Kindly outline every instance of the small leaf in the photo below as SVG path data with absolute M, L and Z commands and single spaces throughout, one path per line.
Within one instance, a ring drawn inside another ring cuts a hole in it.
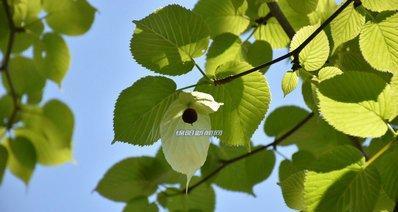
M 112 200 L 117 201 L 127 202 L 137 197 L 145 196 L 149 196 L 156 191 L 158 184 L 163 183 L 163 178 L 168 172 L 169 168 L 156 159 L 149 157 L 138 157 L 136 158 L 128 158 L 119 162 L 110 168 L 105 174 L 98 184 L 95 190 L 100 194 L 105 197 Z
M 8 154 L 7 149 L 2 145 L 0 145 L 0 185 L 1 185 L 6 168 L 9 155 L 8 157 Z
M 220 137 L 221 142 L 228 145 L 248 145 L 251 137 L 263 118 L 268 108 L 270 97 L 269 88 L 265 78 L 260 72 L 256 72 L 249 75 L 244 76 L 231 82 L 219 86 L 209 85 L 200 85 L 195 88 L 199 91 L 204 92 L 212 95 L 217 102 L 223 102 L 224 104 L 217 112 L 210 114 L 212 130 L 223 130 L 222 135 Z M 241 62 L 229 62 L 218 68 L 215 73 L 215 78 L 222 78 L 253 68 L 249 64 Z
M 257 40 L 253 43 L 244 43 L 246 44 L 247 52 L 246 54 L 247 58 L 247 62 L 251 64 L 254 67 L 258 66 L 264 63 L 272 60 L 272 55 L 273 53 L 271 45 L 267 42 L 265 41 Z M 268 69 L 270 67 L 267 67 L 260 70 L 261 73 L 265 73 Z
M 271 150 L 266 151 L 262 151 L 228 166 L 218 173 L 215 177 L 210 180 L 222 188 L 233 191 L 239 191 L 253 194 L 253 187 L 257 184 L 264 181 L 270 176 L 275 164 L 275 154 Z M 218 147 L 214 145 L 211 145 L 208 158 L 201 170 L 202 175 L 206 176 L 213 171 L 217 169 L 221 165 L 220 161 L 225 161 L 241 155 L 247 153 L 247 149 L 244 147 L 232 147 L 224 146 Z M 253 147 L 255 150 L 257 147 Z
M 138 21 L 134 21 L 136 28 L 131 41 L 131 51 L 134 58 L 138 63 L 151 70 L 160 74 L 175 75 L 180 75 L 189 72 L 194 66 L 193 58 L 203 55 L 208 46 L 209 38 L 209 31 L 207 26 L 200 16 L 178 5 L 169 5 Z
M 381 71 L 398 72 L 398 14 L 396 14 L 391 16 L 380 22 L 368 21 L 363 27 L 359 38 L 360 48 L 364 57 L 369 64 L 374 68 Z
M 321 82 L 328 79 L 332 78 L 338 75 L 343 74 L 343 73 L 340 69 L 336 67 L 329 66 L 321 69 L 318 73 L 318 80 Z
M 390 86 L 385 81 L 374 74 L 370 73 L 352 71 L 354 72 L 346 72 L 333 78 L 320 82 L 318 95 L 319 101 L 319 109 L 324 119 L 331 125 L 341 132 L 354 136 L 361 137 L 379 137 L 385 134 L 387 130 L 386 120 L 391 120 L 396 113 L 394 106 L 395 102 L 391 95 L 393 95 Z
M 24 94 L 28 94 L 40 91 L 44 88 L 45 84 L 45 79 L 39 74 L 37 69 L 34 63 L 31 59 L 19 56 L 14 58 L 10 62 L 10 76 L 17 95 L 21 96 Z M 3 83 L 8 90 L 9 86 L 6 80 L 6 77 L 3 76 Z
M 284 74 L 282 82 L 282 91 L 283 89 L 284 96 L 286 96 L 290 93 L 296 88 L 298 84 L 298 80 L 299 80 L 296 72 L 293 71 L 289 71 Z
M 25 138 L 17 137 L 16 139 L 7 141 L 6 144 L 9 154 L 8 163 L 8 167 L 13 174 L 17 177 L 21 179 L 26 185 L 28 184 L 35 168 L 36 162 L 36 154 L 35 149 L 31 142 Z
M 34 47 L 34 61 L 36 62 L 38 69 L 42 76 L 48 79 L 52 80 L 60 85 L 65 75 L 69 68 L 70 64 L 70 53 L 68 48 L 65 42 L 62 37 L 56 34 L 52 33 L 46 33 L 43 37 Z
M 248 5 L 245 0 L 200 0 L 195 6 L 193 10 L 196 13 L 202 16 L 202 17 L 207 23 L 211 31 L 212 37 L 228 32 L 236 35 L 240 35 L 249 25 L 250 21 L 245 15 Z
M 6 120 L 11 116 L 13 109 L 13 105 L 14 105 L 12 97 L 9 95 L 5 95 L 0 98 L 0 126 L 5 126 L 6 124 Z
M 176 85 L 172 80 L 165 77 L 159 77 L 148 76 L 137 81 L 130 87 L 124 90 L 117 99 L 114 112 L 114 141 L 120 141 L 138 145 L 150 145 L 157 141 L 160 137 L 159 128 L 161 120 L 170 104 L 176 99 Z
M 279 137 L 286 133 L 304 119 L 308 116 L 309 112 L 304 109 L 294 106 L 283 106 L 276 109 L 269 114 L 265 121 L 264 126 L 264 130 L 266 134 L 266 135 L 278 138 Z
M 306 71 L 314 71 L 320 69 L 324 65 L 326 61 L 329 56 L 329 44 L 328 39 L 326 33 L 322 31 L 322 32 L 317 35 L 304 49 L 300 51 L 299 57 L 300 63 Z M 313 26 L 308 26 L 304 27 L 297 32 L 293 38 L 290 45 L 290 51 L 292 51 L 301 45 L 319 26 L 315 25 Z
M 364 16 L 357 11 L 353 4 L 351 4 L 346 8 L 332 21 L 330 25 L 333 39 L 334 43 L 334 48 L 336 48 L 343 43 L 353 39 L 360 34 L 362 26 L 365 24 L 365 16 Z
M 96 9 L 90 5 L 90 3 L 85 0 L 43 0 L 43 7 L 45 11 L 49 14 L 46 18 L 47 24 L 56 32 L 72 36 L 81 35 L 87 32 L 91 27 L 93 23 L 95 17 Z
M 362 0 L 362 5 L 366 8 L 373 11 L 377 12 L 388 11 L 393 11 L 398 10 L 398 0 Z

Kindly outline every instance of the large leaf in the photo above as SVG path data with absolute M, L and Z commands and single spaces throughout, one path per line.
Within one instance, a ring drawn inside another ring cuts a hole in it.
M 304 49 L 300 51 L 299 56 L 299 60 L 301 65 L 308 71 L 314 71 L 321 68 L 325 63 L 329 55 L 329 42 L 326 33 L 322 31 L 322 32 L 317 35 Z M 301 45 L 319 26 L 315 25 L 313 26 L 306 26 L 299 30 L 293 38 L 290 45 L 290 51 L 292 51 Z
M 160 122 L 163 116 L 171 102 L 176 99 L 176 85 L 172 80 L 164 77 L 158 77 L 148 76 L 137 81 L 133 85 L 122 92 L 116 102 L 114 113 L 114 132 L 115 134 L 114 141 L 120 141 L 140 145 L 150 145 L 157 141 L 160 137 L 159 130 Z
M 170 168 L 165 164 L 160 162 L 158 159 L 149 157 L 139 157 L 137 158 L 128 158 L 121 161 L 116 164 L 109 169 L 97 185 L 96 190 L 98 192 L 103 196 L 111 200 L 127 202 L 135 198 L 142 196 L 148 196 L 155 192 L 158 186 L 158 184 L 163 182 L 163 179 L 167 174 Z
M 393 200 L 397 201 L 398 199 L 398 162 L 397 164 L 398 158 L 398 149 L 394 149 L 394 151 L 389 152 L 382 157 L 378 162 L 377 160 L 377 166 L 376 166 L 380 174 L 381 178 L 381 182 L 384 190 L 389 197 Z
M 318 99 L 319 97 L 319 109 L 324 119 L 331 125 L 341 132 L 354 136 L 363 137 L 378 137 L 384 135 L 388 128 L 386 122 L 394 117 L 396 113 L 396 102 L 393 97 L 393 94 L 389 85 L 382 79 L 375 74 L 363 72 L 347 72 L 328 80 L 322 81 L 319 86 Z
M 223 33 L 229 32 L 234 34 L 239 35 L 248 27 L 250 22 L 249 18 L 244 15 L 248 7 L 246 0 L 200 0 L 195 6 L 193 10 L 204 18 L 211 30 L 211 34 L 213 37 Z
M 305 110 L 301 108 L 294 106 L 284 106 L 276 109 L 269 114 L 265 121 L 264 126 L 264 130 L 265 132 L 268 136 L 279 137 L 286 133 L 307 117 L 309 113 Z
M 358 36 L 361 31 L 362 26 L 365 24 L 365 16 L 364 16 L 357 11 L 353 4 L 352 4 L 346 8 L 332 21 L 330 25 L 331 27 L 331 31 L 334 43 L 334 48 L 336 48 L 343 43 L 347 41 L 351 40 L 357 36 Z
M 323 23 L 326 19 L 330 17 L 332 13 L 336 10 L 337 7 L 336 2 L 335 0 L 318 0 L 318 4 L 317 7 L 313 13 L 308 14 L 308 17 L 310 21 L 310 24 L 315 25 L 313 24 L 318 24 Z
M 398 0 L 362 0 L 362 2 L 363 6 L 370 10 L 378 12 L 387 11 L 391 11 L 398 10 Z
M 51 28 L 56 32 L 68 35 L 74 36 L 83 34 L 87 32 L 90 28 L 93 23 L 95 17 L 96 9 L 89 4 L 86 0 L 43 0 L 43 7 L 45 11 L 49 14 L 46 18 L 46 21 Z
M 311 171 L 306 173 L 304 188 L 304 198 L 306 205 L 306 210 L 311 211 L 347 211 L 360 212 L 373 211 L 379 196 L 381 186 L 378 173 L 374 168 L 365 168 L 363 163 L 361 164 L 356 163 L 343 169 L 324 173 L 319 173 Z
M 162 193 L 158 194 L 158 201 L 162 202 L 164 207 L 168 208 L 168 211 L 175 212 L 177 211 L 182 212 L 194 211 L 211 212 L 215 210 L 215 194 L 214 190 L 211 185 L 207 184 L 203 184 L 197 187 L 188 194 L 182 194 L 181 190 L 173 189 L 168 189 Z M 194 178 L 192 180 L 194 184 L 199 178 Z
M 222 170 L 213 178 L 211 180 L 220 187 L 228 190 L 245 192 L 253 195 L 253 187 L 257 184 L 265 180 L 272 172 L 275 162 L 275 156 L 273 152 L 269 150 L 265 151 L 262 151 L 244 159 L 229 165 Z M 210 147 L 208 159 L 203 167 L 202 166 L 201 172 L 203 176 L 207 176 L 207 175 L 221 166 L 222 162 L 247 153 L 247 148 L 241 147 L 232 147 L 224 146 L 218 147 L 214 145 Z M 257 147 L 253 147 L 254 150 Z
M 72 160 L 72 137 L 74 124 L 74 120 L 72 112 L 68 107 L 68 106 L 58 100 L 50 100 L 44 105 L 42 109 L 38 108 L 25 108 L 22 114 L 22 118 L 25 124 L 23 127 L 16 130 L 16 135 L 30 140 L 35 148 L 38 162 L 44 165 L 56 165 L 68 162 Z
M 35 168 L 36 162 L 36 153 L 34 147 L 28 139 L 20 137 L 15 138 L 17 139 L 10 140 L 6 142 L 6 146 L 8 150 L 9 155 L 8 160 L 8 167 L 13 174 L 17 177 L 21 179 L 25 184 L 28 184 Z
M 307 14 L 312 12 L 316 9 L 318 4 L 318 0 L 287 0 L 287 1 L 291 7 L 295 9 L 298 13 Z
M 8 157 L 8 154 L 7 149 L 2 145 L 0 145 L 0 185 L 1 185 L 6 168 L 9 155 Z
M 196 14 L 189 10 L 177 5 L 169 5 L 155 12 L 141 20 L 135 21 L 136 27 L 131 43 L 131 51 L 133 56 L 138 63 L 149 69 L 158 73 L 172 75 L 179 75 L 189 72 L 194 66 L 193 58 L 201 56 L 207 48 L 209 39 L 209 31 L 207 26 L 203 20 Z
M 248 145 L 251 137 L 263 118 L 268 108 L 270 97 L 269 88 L 265 78 L 259 71 L 251 74 L 247 75 L 228 83 L 219 86 L 211 85 L 200 85 L 195 89 L 212 95 L 217 102 L 223 102 L 224 104 L 217 112 L 210 114 L 212 126 L 212 129 L 218 130 L 222 130 L 223 132 L 220 138 L 223 143 L 229 145 Z M 252 67 L 246 63 L 240 62 L 231 62 L 226 64 L 225 64 L 217 69 L 214 77 L 221 78 L 247 70 Z
M 361 32 L 359 41 L 361 50 L 364 57 L 369 64 L 374 68 L 381 71 L 398 72 L 398 14 L 396 14 L 391 16 L 380 22 L 368 21 L 363 27 Z
M 70 53 L 68 48 L 65 42 L 62 37 L 56 34 L 52 33 L 46 33 L 43 37 L 39 43 L 38 41 L 34 47 L 34 59 L 37 65 L 39 72 L 45 77 L 52 80 L 60 85 L 70 65 Z

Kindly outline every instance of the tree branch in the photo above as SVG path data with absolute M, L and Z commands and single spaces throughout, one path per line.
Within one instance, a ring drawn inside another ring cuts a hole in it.
M 12 18 L 12 14 L 9 6 L 7 2 L 7 0 L 2 0 L 7 19 L 8 26 L 9 30 L 9 34 L 6 52 L 5 52 L 1 67 L 0 72 L 3 71 L 5 75 L 5 79 L 7 83 L 9 88 L 9 92 L 13 100 L 13 110 L 11 115 L 7 123 L 7 130 L 11 129 L 14 123 L 17 116 L 17 114 L 19 110 L 19 98 L 17 94 L 11 78 L 11 75 L 9 69 L 9 63 L 13 48 L 15 40 L 15 37 L 18 32 L 22 31 L 21 28 L 17 28 L 14 23 Z
M 259 147 L 252 151 L 228 160 L 224 160 L 220 166 L 207 175 L 197 182 L 193 184 L 188 188 L 187 193 L 191 192 L 191 191 L 216 175 L 222 170 L 228 166 L 236 162 L 256 154 L 271 147 L 273 148 L 281 143 L 285 140 L 304 125 L 306 123 L 314 116 L 314 113 L 309 113 L 306 117 L 287 132 L 281 136 L 275 139 L 272 143 L 265 145 Z M 183 194 L 184 194 L 186 189 L 184 188 L 178 193 Z
M 243 72 L 220 79 L 215 79 L 214 81 L 214 85 L 221 85 L 232 81 L 236 79 L 264 68 L 288 58 L 292 56 L 295 56 L 299 54 L 319 33 L 323 31 L 323 29 L 327 26 L 346 8 L 355 0 L 348 0 L 341 6 L 323 23 L 301 44 L 295 49 L 292 51 L 271 61 L 267 62 L 263 64 Z
M 283 29 L 290 39 L 292 39 L 295 34 L 295 31 L 289 22 L 279 6 L 277 2 L 273 1 L 269 2 L 267 4 L 273 17 L 275 17 Z

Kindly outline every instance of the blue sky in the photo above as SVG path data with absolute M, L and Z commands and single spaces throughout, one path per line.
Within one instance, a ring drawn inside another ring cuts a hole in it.
M 191 9 L 196 1 L 185 0 L 141 1 L 124 0 L 112 1 L 90 1 L 99 11 L 92 29 L 85 36 L 66 38 L 72 54 L 72 66 L 63 84 L 61 89 L 51 83 L 47 85 L 45 99 L 59 98 L 68 104 L 74 111 L 76 122 L 74 137 L 74 155 L 76 163 L 53 167 L 37 166 L 29 186 L 25 187 L 23 183 L 7 172 L 0 189 L 0 212 L 28 212 L 111 211 L 121 211 L 123 204 L 110 201 L 92 191 L 103 174 L 115 163 L 127 157 L 146 155 L 153 155 L 159 147 L 159 143 L 153 146 L 144 148 L 120 143 L 110 145 L 113 138 L 112 123 L 113 107 L 119 93 L 124 89 L 143 76 L 156 74 L 143 68 L 134 62 L 129 51 L 129 43 L 134 27 L 132 20 L 143 18 L 157 8 L 173 3 L 179 4 Z M 229 192 L 216 187 L 216 211 L 223 211 L 291 211 L 285 206 L 280 189 L 277 184 L 277 169 L 274 169 L 272 176 L 254 188 L 256 199 L 246 194 Z M 281 89 L 282 74 L 291 67 L 284 61 L 271 67 L 267 74 L 267 78 L 271 87 L 272 97 L 270 111 L 279 106 L 292 104 L 303 106 L 303 101 L 299 89 L 284 99 Z M 200 77 L 199 72 L 195 70 L 188 74 L 177 78 L 178 88 L 195 83 Z M 252 138 L 255 144 L 272 142 L 272 138 L 267 138 L 262 132 L 262 123 Z M 289 155 L 296 149 L 293 147 L 279 149 L 285 154 Z M 284 51 L 277 51 L 275 55 L 284 53 Z M 203 57 L 199 62 L 203 64 Z

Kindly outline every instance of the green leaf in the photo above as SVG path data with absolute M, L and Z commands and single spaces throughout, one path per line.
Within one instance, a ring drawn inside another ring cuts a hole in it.
M 341 44 L 353 39 L 360 34 L 362 26 L 365 24 L 365 16 L 364 16 L 357 11 L 353 4 L 351 4 L 340 13 L 330 24 L 332 36 L 334 43 L 334 48 L 336 48 L 341 45 Z
M 244 76 L 231 82 L 219 86 L 209 85 L 200 85 L 195 88 L 199 91 L 211 94 L 217 102 L 223 102 L 224 104 L 217 112 L 210 114 L 212 129 L 217 130 L 222 130 L 224 133 L 220 136 L 220 140 L 225 144 L 238 146 L 239 145 L 248 145 L 251 137 L 263 118 L 268 108 L 270 100 L 270 96 L 268 84 L 264 76 L 260 72 L 256 72 L 249 75 Z M 215 78 L 222 78 L 253 68 L 246 63 L 240 62 L 229 62 L 218 68 L 215 73 Z
M 114 113 L 114 132 L 115 134 L 114 141 L 120 141 L 138 145 L 150 145 L 157 141 L 160 137 L 159 130 L 160 122 L 169 105 L 176 99 L 176 85 L 172 80 L 165 77 L 159 77 L 148 76 L 137 81 L 133 85 L 122 92 L 116 102 Z
M 247 62 L 251 64 L 254 67 L 258 66 L 264 63 L 272 60 L 272 57 L 273 53 L 271 45 L 268 42 L 264 41 L 258 40 L 253 43 L 247 43 L 249 42 L 244 43 L 247 50 L 246 51 Z M 267 67 L 260 70 L 261 73 L 265 73 L 268 69 L 270 67 Z
M 38 71 L 32 59 L 18 56 L 10 60 L 10 66 L 9 70 L 11 79 L 17 95 L 21 96 L 24 94 L 28 94 L 40 91 L 44 88 L 45 84 L 45 79 L 38 74 Z M 9 90 L 9 86 L 6 80 L 6 78 L 3 73 L 3 85 Z
M 308 14 L 308 17 L 311 25 L 323 23 L 326 19 L 330 17 L 332 13 L 336 10 L 337 7 L 336 2 L 335 0 L 318 0 L 318 4 L 317 7 L 313 13 Z
M 374 68 L 381 71 L 398 72 L 398 14 L 396 14 L 391 16 L 380 22 L 368 21 L 363 27 L 359 38 L 360 48 L 364 57 L 369 64 Z
M 293 128 L 299 123 L 307 117 L 309 113 L 305 110 L 296 106 L 283 106 L 276 109 L 269 114 L 265 121 L 264 125 L 264 129 L 265 133 L 269 136 L 275 137 L 277 138 L 283 135 L 289 131 Z
M 398 149 L 394 149 L 394 150 L 387 153 L 382 156 L 380 160 L 377 161 L 376 166 L 378 171 L 379 171 L 383 188 L 386 193 L 392 200 L 397 201 L 398 199 L 398 162 L 397 164 L 398 158 Z
M 21 179 L 26 185 L 28 184 L 35 168 L 36 162 L 36 154 L 35 149 L 31 142 L 27 138 L 18 137 L 12 140 L 8 140 L 5 144 L 8 150 L 9 155 L 8 160 L 8 167 L 13 174 L 17 177 Z
M 86 0 L 43 0 L 43 9 L 49 14 L 46 18 L 47 24 L 56 32 L 72 36 L 81 35 L 85 33 L 89 30 L 93 23 L 95 17 L 96 9 L 89 4 Z
M 339 68 L 331 66 L 329 66 L 321 69 L 318 73 L 318 79 L 320 82 L 325 80 L 330 79 L 338 75 L 343 74 L 343 73 Z
M 199 0 L 195 6 L 193 11 L 203 17 L 210 29 L 212 37 L 228 32 L 236 35 L 240 35 L 248 27 L 250 22 L 249 18 L 244 15 L 248 7 L 247 1 L 243 0 Z
M 299 80 L 299 79 L 296 72 L 292 71 L 289 71 L 285 73 L 282 80 L 282 88 L 284 95 L 285 96 L 286 96 L 290 93 L 297 87 Z
M 240 37 L 230 33 L 226 33 L 216 36 L 211 45 L 207 54 L 206 69 L 206 73 L 213 75 L 218 67 L 228 62 L 234 61 L 238 61 L 247 62 L 253 66 L 257 66 L 271 60 L 272 58 L 272 48 L 267 42 L 263 41 L 256 41 L 253 43 L 248 42 L 242 43 Z M 260 70 L 263 74 L 269 67 Z
M 52 80 L 60 85 L 65 75 L 69 68 L 71 56 L 68 48 L 65 42 L 62 37 L 54 33 L 47 33 L 42 37 L 41 41 L 36 43 L 34 47 L 34 60 L 37 65 L 39 71 L 42 75 L 48 79 Z
M 72 160 L 72 140 L 71 140 L 73 131 L 74 121 L 73 115 L 70 109 L 63 103 L 57 100 L 50 100 L 44 105 L 42 109 L 34 108 L 25 108 L 22 114 L 22 119 L 25 124 L 23 128 L 20 128 L 15 131 L 16 135 L 30 140 L 35 148 L 38 162 L 44 165 L 56 165 L 65 163 Z
M 203 184 L 197 187 L 188 194 L 184 194 L 179 190 L 170 188 L 163 192 L 158 195 L 158 199 L 165 199 L 164 204 L 168 211 L 174 212 L 178 211 L 182 212 L 195 211 L 211 212 L 215 210 L 215 193 L 213 188 L 208 184 Z M 194 178 L 192 180 L 194 184 L 199 178 Z
M 324 173 L 319 173 L 311 171 L 307 172 L 306 175 L 304 185 L 305 189 L 304 193 L 304 197 L 306 205 L 306 210 L 311 211 L 351 211 L 355 212 L 372 211 L 377 202 L 381 187 L 378 173 L 375 169 L 370 167 L 365 169 L 363 164 L 359 164 L 357 163 L 340 170 Z
M 143 196 L 149 196 L 156 191 L 158 184 L 162 183 L 165 176 L 170 168 L 155 158 L 147 157 L 134 157 L 125 159 L 117 163 L 108 170 L 98 184 L 95 190 L 104 197 L 116 201 L 128 202 L 132 199 Z
M 317 35 L 304 49 L 300 51 L 299 57 L 300 65 L 308 71 L 314 71 L 320 69 L 325 63 L 329 56 L 329 42 L 326 33 L 322 31 L 322 32 Z M 290 45 L 290 51 L 292 51 L 298 47 L 319 27 L 315 25 L 313 26 L 308 26 L 304 27 L 297 32 L 293 38 Z
M 215 37 L 211 45 L 207 54 L 206 67 L 206 72 L 210 75 L 214 75 L 218 67 L 228 62 L 237 60 L 241 62 L 244 57 L 244 52 L 242 46 L 242 42 L 239 36 L 229 33 L 225 33 Z
M 262 182 L 269 177 L 274 167 L 275 161 L 275 156 L 273 152 L 269 150 L 259 152 L 251 156 L 227 166 L 214 177 L 211 180 L 220 187 L 228 190 L 245 192 L 254 195 L 253 188 L 258 183 Z M 228 161 L 228 160 L 247 153 L 247 148 L 243 147 L 232 147 L 224 146 L 218 147 L 214 145 L 211 145 L 208 158 L 201 170 L 202 175 L 206 176 L 210 173 L 218 168 L 222 165 L 222 161 Z M 259 147 L 253 147 L 254 150 Z
M 11 116 L 13 109 L 13 105 L 14 105 L 12 97 L 9 95 L 5 95 L 0 98 L 0 126 L 5 126 L 6 124 L 6 120 Z
M 320 83 L 318 95 L 319 101 L 319 109 L 324 119 L 331 125 L 341 132 L 354 136 L 361 137 L 379 137 L 385 134 L 387 127 L 386 121 L 392 119 L 396 112 L 395 105 L 390 86 L 385 81 L 374 74 L 370 73 L 353 71 L 355 72 L 346 72 L 333 78 Z
M 192 59 L 203 55 L 208 46 L 209 38 L 209 31 L 205 22 L 195 13 L 178 5 L 169 5 L 138 21 L 134 21 L 136 28 L 131 41 L 131 51 L 134 58 L 138 63 L 151 70 L 158 73 L 172 75 L 180 75 L 186 73 L 193 69 L 195 61 Z
M 34 42 L 38 41 L 40 37 L 44 30 L 44 25 L 42 21 L 37 18 L 30 20 L 29 23 L 31 23 L 24 28 L 26 32 L 22 33 L 17 33 L 15 36 L 15 40 L 12 51 L 14 53 L 18 53 L 22 52 L 26 50 L 34 44 Z M 8 39 L 6 39 L 3 44 L 2 48 L 6 49 L 6 47 Z
M 145 197 L 141 197 L 143 198 L 136 198 L 128 202 L 128 204 L 124 207 L 123 212 L 138 212 L 136 211 L 145 212 L 157 212 L 158 210 L 158 206 L 154 203 L 149 203 L 147 198 Z
M 374 212 L 385 212 L 394 211 L 394 208 L 396 203 L 388 197 L 384 190 L 382 190 L 381 189 L 379 198 L 378 200 L 373 211 Z
M 8 157 L 8 154 L 7 149 L 2 145 L 0 145 L 0 185 L 1 185 L 6 168 L 9 155 Z
M 317 107 L 316 90 L 315 85 L 313 85 L 311 81 L 304 81 L 302 84 L 302 93 L 303 99 L 307 107 L 314 111 L 317 111 Z
M 315 115 L 307 120 L 303 125 L 292 134 L 285 139 L 280 145 L 287 145 L 296 144 L 299 149 L 307 151 L 317 156 L 324 153 L 337 146 L 352 143 L 347 136 L 335 130 L 319 117 Z M 265 133 L 269 136 L 272 136 L 278 138 L 292 129 L 306 118 L 310 114 L 305 110 L 295 106 L 285 106 L 278 108 L 269 115 L 266 120 L 264 126 Z
M 312 12 L 316 9 L 318 4 L 318 0 L 287 0 L 287 1 L 291 7 L 295 9 L 298 13 L 307 14 Z
M 305 173 L 304 171 L 300 171 L 293 174 L 282 181 L 281 180 L 280 185 L 282 189 L 282 194 L 285 202 L 287 206 L 293 209 L 302 210 L 305 208 L 304 201 L 304 195 L 303 197 L 304 188 L 303 184 L 305 177 Z
M 258 40 L 263 40 L 269 42 L 273 48 L 282 48 L 286 47 L 289 43 L 290 39 L 289 38 L 275 17 L 271 17 L 266 23 L 260 24 L 258 28 L 255 32 L 254 37 Z M 297 12 L 294 8 L 290 6 L 287 0 L 279 0 L 278 4 L 281 9 L 291 25 L 296 30 L 300 29 L 300 28 L 309 24 L 309 20 L 307 16 Z M 265 3 L 260 6 L 258 13 L 258 17 L 265 17 L 270 11 L 268 5 Z
M 388 11 L 393 11 L 398 10 L 398 1 L 396 0 L 362 0 L 362 5 L 366 8 L 373 11 L 377 12 Z

